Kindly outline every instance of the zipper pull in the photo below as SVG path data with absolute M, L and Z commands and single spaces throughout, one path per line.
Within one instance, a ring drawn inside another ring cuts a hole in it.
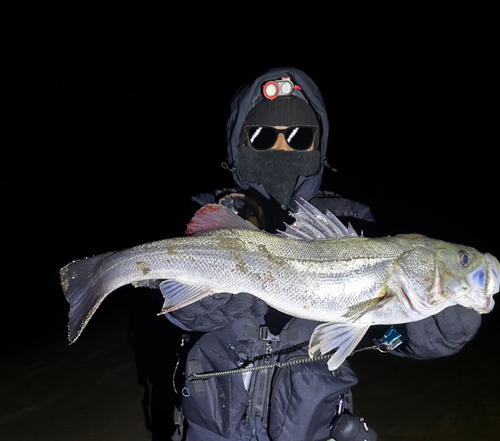
M 271 341 L 268 341 L 266 345 L 266 350 L 265 355 L 266 355 L 265 359 L 267 363 L 269 363 L 273 350 Z

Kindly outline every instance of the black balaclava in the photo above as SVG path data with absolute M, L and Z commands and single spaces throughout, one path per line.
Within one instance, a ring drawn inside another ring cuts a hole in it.
M 300 176 L 311 176 L 318 172 L 320 166 L 321 156 L 318 148 L 320 133 L 318 119 L 312 107 L 304 100 L 295 95 L 288 97 L 280 97 L 274 100 L 261 99 L 249 112 L 244 123 L 240 138 L 238 170 L 244 180 L 249 183 L 262 184 L 270 196 L 274 198 L 281 206 L 286 207 L 289 203 Z M 314 150 L 309 152 L 299 151 L 268 150 L 258 151 L 249 146 L 246 133 L 244 128 L 250 126 L 301 126 L 317 126 L 314 142 Z

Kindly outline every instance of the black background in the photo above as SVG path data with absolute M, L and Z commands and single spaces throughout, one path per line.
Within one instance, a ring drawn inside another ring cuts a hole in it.
M 332 31 L 304 36 L 297 24 L 287 23 L 290 35 L 280 37 L 275 25 L 265 27 L 263 16 L 221 27 L 223 20 L 207 19 L 201 10 L 187 15 L 185 9 L 162 5 L 139 6 L 135 2 L 103 3 L 96 7 L 77 3 L 50 6 L 21 4 L 12 11 L 6 58 L 4 131 L 7 135 L 2 164 L 9 239 L 15 239 L 16 271 L 21 269 L 21 276 L 34 272 L 38 283 L 56 282 L 58 268 L 74 259 L 182 233 L 191 214 L 185 205 L 191 195 L 233 183 L 220 164 L 225 158 L 225 126 L 232 98 L 239 87 L 272 67 L 291 65 L 305 70 L 322 89 L 331 124 L 328 160 L 339 172 L 325 171 L 324 188 L 370 205 L 377 219 L 397 232 L 417 232 L 499 253 L 496 228 L 498 149 L 493 108 L 493 63 L 488 53 L 489 29 L 466 26 L 464 21 L 426 20 L 426 26 L 392 15 L 386 21 L 356 22 L 353 15 L 338 29 L 340 18 L 331 21 Z M 51 292 L 38 307 L 59 294 Z
M 10 342 L 19 343 L 54 331 L 65 333 L 67 304 L 58 285 L 58 270 L 71 260 L 181 234 L 190 217 L 189 196 L 231 184 L 230 175 L 219 166 L 225 159 L 225 127 L 231 100 L 240 85 L 250 82 L 269 68 L 289 65 L 302 69 L 314 79 L 322 91 L 330 119 L 329 161 L 339 172 L 325 171 L 324 188 L 369 205 L 378 221 L 397 233 L 414 232 L 473 246 L 500 256 L 498 233 L 498 149 L 495 74 L 489 26 L 463 11 L 460 17 L 436 10 L 416 20 L 413 11 L 377 11 L 376 19 L 369 11 L 332 14 L 326 25 L 319 25 L 318 14 L 269 19 L 264 13 L 242 13 L 226 19 L 216 10 L 122 1 L 91 6 L 82 2 L 42 4 L 19 2 L 7 12 L 8 26 L 4 28 L 3 133 L 2 179 L 6 252 L 4 311 Z M 486 318 L 496 333 L 495 312 Z

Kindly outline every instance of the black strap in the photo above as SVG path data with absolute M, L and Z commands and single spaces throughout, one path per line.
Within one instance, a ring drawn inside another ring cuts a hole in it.
M 261 340 L 266 341 L 274 340 L 284 342 L 300 342 L 300 335 L 299 331 L 295 329 L 289 330 L 283 330 L 279 335 L 275 336 L 271 336 L 268 326 L 261 326 L 257 327 L 249 325 L 247 325 L 243 334 L 248 337 Z

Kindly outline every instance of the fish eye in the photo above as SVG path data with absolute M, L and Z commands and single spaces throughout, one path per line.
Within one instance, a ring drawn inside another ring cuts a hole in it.
M 458 255 L 459 260 L 462 266 L 466 267 L 469 265 L 471 260 L 470 255 L 467 251 L 461 250 Z

